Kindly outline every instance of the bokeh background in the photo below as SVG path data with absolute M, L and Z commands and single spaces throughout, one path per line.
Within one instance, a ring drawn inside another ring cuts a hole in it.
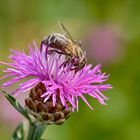
M 88 98 L 94 109 L 92 112 L 84 103 L 80 101 L 79 113 L 75 113 L 61 126 L 49 126 L 43 137 L 53 140 L 140 140 L 140 1 L 138 0 L 62 0 L 0 0 L 0 61 L 8 61 L 9 48 L 20 50 L 24 49 L 27 50 L 27 45 L 34 40 L 39 44 L 42 38 L 46 35 L 54 31 L 57 32 L 63 32 L 58 25 L 58 21 L 64 22 L 74 39 L 82 40 L 83 44 L 83 48 L 87 51 L 88 62 L 93 64 L 102 63 L 103 70 L 110 74 L 110 78 L 108 82 L 114 87 L 111 91 L 103 92 L 111 99 L 107 102 L 108 106 L 102 106 L 95 100 Z M 4 98 L 0 94 L 0 140 L 9 140 L 12 133 L 18 123 L 24 119 L 14 110 Z M 3 75 L 2 70 L 6 67 L 0 64 L 0 76 Z M 24 98 L 19 96 L 20 100 Z

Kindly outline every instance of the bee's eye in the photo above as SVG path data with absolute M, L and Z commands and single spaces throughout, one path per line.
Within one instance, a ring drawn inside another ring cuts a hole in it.
M 85 66 L 86 62 L 84 59 L 82 62 L 83 68 Z

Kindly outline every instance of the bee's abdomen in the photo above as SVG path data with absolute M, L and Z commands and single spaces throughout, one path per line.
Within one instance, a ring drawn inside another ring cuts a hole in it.
M 43 39 L 44 43 L 46 43 L 47 45 L 54 44 L 60 46 L 61 45 L 62 46 L 67 45 L 67 40 L 64 35 L 62 35 L 58 33 L 54 33 L 50 35 L 43 38 L 45 39 Z

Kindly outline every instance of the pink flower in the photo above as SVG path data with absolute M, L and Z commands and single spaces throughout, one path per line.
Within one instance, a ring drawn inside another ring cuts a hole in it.
M 89 49 L 88 51 L 93 59 L 95 60 L 93 61 L 100 62 L 106 64 L 114 62 L 115 60 L 119 58 L 122 52 L 122 48 L 121 47 L 122 41 L 121 36 L 119 30 L 113 26 L 109 25 L 101 25 L 96 27 L 90 31 L 89 36 L 88 42 L 90 47 L 90 51 Z
M 109 75 L 106 74 L 101 72 L 101 66 L 102 65 L 98 64 L 93 68 L 91 64 L 87 65 L 82 69 L 75 73 L 75 71 L 71 69 L 72 65 L 68 63 L 65 67 L 63 64 L 65 60 L 65 55 L 54 53 L 52 55 L 48 55 L 47 52 L 47 46 L 43 45 L 43 49 L 40 51 L 38 48 L 36 43 L 34 41 L 34 48 L 30 46 L 29 50 L 29 54 L 25 54 L 25 52 L 19 52 L 14 50 L 10 50 L 12 51 L 12 55 L 10 57 L 12 61 L 12 63 L 8 63 L 2 62 L 1 63 L 11 67 L 6 69 L 5 68 L 4 72 L 7 73 L 3 78 L 7 78 L 11 77 L 11 79 L 3 84 L 3 87 L 7 87 L 12 85 L 21 80 L 27 78 L 26 81 L 18 85 L 18 88 L 11 94 L 15 96 L 23 93 L 30 90 L 31 89 L 40 82 L 44 83 L 45 86 L 47 90 L 42 96 L 44 98 L 44 102 L 46 102 L 52 96 L 53 106 L 57 105 L 56 104 L 56 94 L 58 94 L 61 102 L 68 110 L 69 108 L 67 105 L 66 101 L 69 101 L 72 106 L 73 112 L 76 108 L 78 112 L 78 97 L 80 97 L 92 110 L 92 108 L 84 96 L 84 95 L 88 95 L 98 100 L 101 104 L 105 104 L 104 100 L 107 100 L 108 98 L 102 94 L 102 91 L 107 90 L 112 88 L 110 84 L 103 84 L 103 82 L 107 81 Z

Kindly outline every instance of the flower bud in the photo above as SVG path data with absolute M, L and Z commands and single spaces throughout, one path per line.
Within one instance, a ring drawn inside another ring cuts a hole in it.
M 29 98 L 26 98 L 25 101 L 25 105 L 27 108 L 30 114 L 34 116 L 37 120 L 45 122 L 50 125 L 52 124 L 56 124 L 58 125 L 63 124 L 66 119 L 68 119 L 71 114 L 71 105 L 67 100 L 67 105 L 69 108 L 69 110 L 64 106 L 62 104 L 59 97 L 59 93 L 56 93 L 57 98 L 56 99 L 56 103 L 55 107 L 53 104 L 52 97 L 50 97 L 45 103 L 43 97 L 41 97 L 42 94 L 46 92 L 46 88 L 44 84 L 40 82 L 35 87 L 31 89 L 29 96 Z

